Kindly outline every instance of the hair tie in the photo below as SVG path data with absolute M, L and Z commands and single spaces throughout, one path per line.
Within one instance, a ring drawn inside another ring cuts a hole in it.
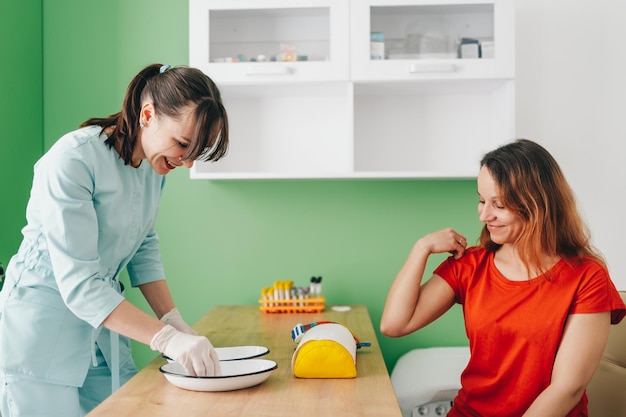
M 162 65 L 159 70 L 160 74 L 162 74 L 167 71 L 167 70 L 171 68 L 172 67 L 168 64 L 164 64 L 166 65 Z

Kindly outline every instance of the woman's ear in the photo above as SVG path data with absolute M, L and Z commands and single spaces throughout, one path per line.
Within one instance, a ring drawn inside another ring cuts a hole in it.
M 140 116 L 140 124 L 146 128 L 154 116 L 155 114 L 153 102 L 149 101 L 143 104 L 141 109 Z

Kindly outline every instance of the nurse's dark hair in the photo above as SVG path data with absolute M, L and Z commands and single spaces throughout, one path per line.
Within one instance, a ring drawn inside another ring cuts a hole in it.
M 523 229 L 517 241 L 518 250 L 522 259 L 529 269 L 537 272 L 545 272 L 548 266 L 542 263 L 545 255 L 561 257 L 567 259 L 590 257 L 604 263 L 603 256 L 590 244 L 590 233 L 577 208 L 575 196 L 556 160 L 545 148 L 533 141 L 526 139 L 520 139 L 502 146 L 486 154 L 479 165 L 486 168 L 494 179 L 501 204 L 521 218 L 523 223 Z M 481 231 L 480 244 L 488 250 L 494 251 L 501 246 L 491 241 L 486 224 Z
M 217 161 L 227 153 L 229 139 L 229 134 L 227 113 L 223 105 L 219 89 L 209 77 L 198 69 L 185 66 L 177 66 L 166 69 L 162 64 L 152 64 L 141 70 L 133 79 L 128 86 L 121 111 L 105 118 L 91 118 L 82 123 L 81 127 L 95 125 L 101 126 L 103 130 L 109 127 L 115 127 L 112 134 L 104 141 L 111 147 L 117 150 L 126 165 L 132 164 L 132 156 L 138 136 L 141 106 L 146 99 L 152 99 L 156 115 L 164 115 L 177 119 L 185 107 L 190 105 L 195 106 L 193 128 L 193 137 L 182 160 Z

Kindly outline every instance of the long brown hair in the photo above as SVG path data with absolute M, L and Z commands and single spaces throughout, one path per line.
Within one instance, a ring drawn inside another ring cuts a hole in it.
M 547 150 L 540 145 L 528 139 L 519 139 L 514 142 L 502 146 L 486 154 L 481 161 L 481 167 L 486 167 L 494 179 L 503 205 L 522 219 L 524 224 L 522 232 L 517 242 L 518 252 L 523 261 L 529 268 L 539 272 L 546 272 L 546 266 L 542 262 L 545 256 L 558 256 L 566 259 L 590 257 L 604 263 L 602 255 L 591 246 L 589 231 L 577 209 L 574 193 L 565 178 L 557 162 Z M 492 241 L 486 225 L 481 229 L 480 244 L 489 251 L 495 251 L 501 246 Z
M 191 104 L 195 104 L 194 119 L 194 134 L 182 160 L 217 161 L 227 153 L 229 139 L 228 116 L 222 103 L 220 91 L 212 80 L 198 69 L 185 66 L 170 67 L 159 64 L 152 64 L 141 70 L 133 79 L 128 86 L 121 111 L 104 118 L 91 118 L 82 123 L 81 127 L 95 125 L 101 126 L 103 130 L 108 127 L 115 127 L 112 134 L 106 139 L 105 143 L 118 151 L 125 164 L 130 165 L 138 134 L 141 105 L 147 99 L 151 99 L 154 104 L 156 114 L 177 118 L 183 108 Z

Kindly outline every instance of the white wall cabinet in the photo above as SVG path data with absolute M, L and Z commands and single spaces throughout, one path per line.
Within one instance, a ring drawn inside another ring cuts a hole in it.
M 204 70 L 220 87 L 230 120 L 231 144 L 228 156 L 216 163 L 195 163 L 190 177 L 202 179 L 327 178 L 468 178 L 476 176 L 479 160 L 486 151 L 514 137 L 514 13 L 512 0 L 228 0 L 189 0 L 190 65 Z M 485 46 L 483 57 L 470 58 L 458 56 L 459 41 L 464 38 Z M 372 59 L 370 53 L 372 31 L 384 35 L 384 59 Z

